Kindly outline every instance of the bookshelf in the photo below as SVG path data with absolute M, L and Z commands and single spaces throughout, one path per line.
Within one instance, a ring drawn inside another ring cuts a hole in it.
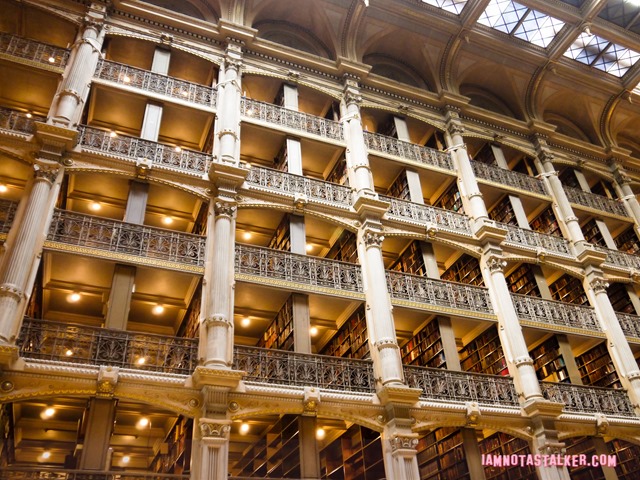
M 290 251 L 291 244 L 290 237 L 290 221 L 289 214 L 285 214 L 282 220 L 276 229 L 268 245 L 268 248 L 280 250 L 285 251 Z
M 273 163 L 273 168 L 280 171 L 287 172 L 288 170 L 288 156 L 287 143 L 286 138 L 278 153 L 274 158 Z
M 342 185 L 349 186 L 348 170 L 345 157 L 343 155 L 336 163 L 333 167 L 331 171 L 327 176 L 326 181 L 329 182 Z
M 534 362 L 534 366 L 538 379 L 542 381 L 559 382 L 570 383 L 570 381 L 564 358 L 560 352 L 557 338 L 552 336 L 540 345 L 530 351 L 530 355 Z
M 566 449 L 566 455 L 586 455 L 587 460 L 588 459 L 597 454 L 595 446 L 592 439 L 588 437 L 574 437 L 565 439 Z M 570 476 L 572 480 L 599 480 L 605 478 L 601 466 L 567 466 Z
M 512 170 L 516 172 L 531 176 L 535 176 L 537 173 L 534 162 L 531 158 L 525 156 L 516 163 Z
M 594 245 L 607 248 L 607 246 L 603 236 L 594 218 L 590 220 L 584 224 L 581 228 L 586 241 Z
M 493 325 L 465 346 L 460 352 L 460 356 L 461 366 L 464 371 L 506 376 L 509 374 L 506 362 L 499 338 L 497 327 Z
M 386 195 L 403 200 L 411 201 L 408 181 L 406 171 L 402 170 L 401 172 L 387 190 Z
M 607 446 L 611 454 L 615 454 L 617 458 L 617 465 L 615 469 L 619 480 L 634 480 L 640 477 L 640 446 L 618 439 L 614 439 L 607 443 Z
M 530 265 L 526 264 L 522 264 L 509 274 L 506 278 L 507 283 L 511 291 L 514 293 L 539 297 L 541 296 L 535 277 Z
M 558 301 L 580 305 L 588 305 L 588 299 L 581 283 L 579 279 L 568 274 L 565 274 L 549 286 L 552 297 Z
M 455 182 L 454 182 L 439 198 L 433 205 L 436 207 L 464 214 L 464 211 L 461 194 L 460 193 Z
M 603 196 L 611 199 L 615 199 L 615 191 L 611 183 L 603 179 L 599 179 L 594 185 L 590 186 L 591 193 Z
M 443 133 L 437 130 L 433 132 L 433 133 L 427 141 L 425 146 L 441 151 L 445 150 L 446 146 Z
M 422 248 L 419 241 L 413 241 L 406 247 L 400 255 L 390 266 L 390 270 L 393 270 L 416 275 L 426 276 L 426 268 L 422 252 Z
M 446 427 L 437 429 L 420 438 L 417 447 L 417 458 L 420 474 L 420 480 L 447 480 L 451 479 L 462 480 L 469 480 L 470 477 L 466 461 L 462 435 L 459 429 Z
M 320 451 L 321 479 L 334 480 L 379 480 L 385 478 L 385 474 L 381 441 L 379 433 L 358 425 L 352 425 L 347 431 Z
M 320 353 L 323 355 L 360 359 L 369 357 L 369 348 L 364 303 L 355 311 L 326 345 Z
M 334 243 L 327 254 L 325 258 L 352 263 L 358 263 L 357 241 L 356 234 L 346 229 Z
M 582 190 L 582 189 L 572 168 L 566 168 L 559 173 L 558 177 L 563 185 Z
M 614 310 L 615 311 L 620 313 L 635 314 L 637 313 L 631 301 L 629 294 L 626 289 L 624 284 L 618 283 L 611 283 L 607 290 L 607 294 Z
M 600 344 L 575 358 L 584 385 L 612 388 L 622 388 L 620 381 L 605 343 Z
M 467 254 L 463 254 L 460 258 L 447 269 L 441 276 L 442 280 L 455 282 L 473 285 L 484 286 L 484 283 L 478 259 Z
M 528 444 L 526 440 L 511 436 L 502 432 L 498 432 L 480 441 L 479 446 L 480 452 L 484 455 L 529 455 L 531 452 Z M 537 480 L 537 475 L 534 466 L 518 466 L 502 467 L 484 466 L 486 480 Z
M 558 222 L 553 211 L 552 207 L 549 207 L 541 213 L 535 218 L 529 222 L 531 229 L 537 232 L 559 236 L 563 236 Z
M 256 347 L 292 351 L 294 346 L 293 327 L 293 299 L 290 295 L 282 307 L 276 315 L 274 319 L 258 342 Z
M 490 143 L 486 143 L 476 154 L 473 159 L 476 161 L 489 165 L 492 165 L 496 163 L 496 160 Z
M 493 220 L 500 223 L 513 225 L 517 226 L 518 225 L 514 210 L 509 197 L 505 195 L 488 213 L 489 217 Z
M 269 428 L 256 442 L 252 443 L 248 449 L 244 451 L 242 456 L 231 469 L 234 474 L 241 477 L 270 478 L 300 478 L 300 459 L 298 427 L 298 416 L 289 414 L 284 415 Z
M 446 368 L 446 364 L 442 341 L 438 324 L 438 320 L 434 319 L 402 346 L 400 350 L 403 364 L 423 366 L 437 368 Z
M 165 439 L 166 448 L 161 448 L 151 464 L 151 470 L 157 473 L 174 474 L 184 474 L 189 473 L 190 469 L 191 453 L 191 444 L 193 425 L 193 420 L 180 416 L 170 430 Z
M 387 119 L 379 124 L 377 129 L 377 133 L 389 137 L 398 138 L 396 125 L 394 117 L 391 114 Z
M 634 230 L 633 225 L 625 230 L 622 234 L 618 235 L 614 240 L 618 250 L 631 254 L 636 254 L 640 249 L 640 242 Z
M 187 338 L 197 338 L 199 330 L 202 296 L 202 279 L 195 291 L 190 304 L 179 328 L 177 332 L 177 336 Z

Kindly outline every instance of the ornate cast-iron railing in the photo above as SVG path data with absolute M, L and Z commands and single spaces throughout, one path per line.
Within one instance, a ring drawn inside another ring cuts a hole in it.
M 94 77 L 101 79 L 111 81 L 119 84 L 178 99 L 210 107 L 215 107 L 217 93 L 214 88 L 179 79 L 118 63 L 105 60 L 99 60 Z
M 545 398 L 553 402 L 564 403 L 564 411 L 591 413 L 601 413 L 607 415 L 635 416 L 632 404 L 624 391 L 619 389 L 614 389 L 576 385 L 562 383 L 540 382 L 542 392 Z
M 582 191 L 580 189 L 572 187 L 564 186 L 564 190 L 570 202 L 586 207 L 620 216 L 627 216 L 627 213 L 623 205 L 617 201 L 604 196 Z
M 364 137 L 365 143 L 368 149 L 424 164 L 433 166 L 452 171 L 454 169 L 450 154 L 428 147 L 404 141 L 391 137 L 375 133 L 364 131 Z
M 558 254 L 567 255 L 571 255 L 568 241 L 561 237 L 553 235 L 540 233 L 535 231 L 521 228 L 513 225 L 505 224 L 501 224 L 507 231 L 506 241 L 516 244 L 537 249 L 541 249 Z
M 139 370 L 187 375 L 191 374 L 197 365 L 198 339 L 193 339 L 140 333 L 32 319 L 26 318 L 23 323 L 17 343 L 21 356 L 41 360 L 64 362 L 77 364 L 106 365 Z
M 541 323 L 574 328 L 584 330 L 599 332 L 601 331 L 593 308 L 556 301 L 548 300 L 531 296 L 516 294 L 511 294 L 512 300 L 519 319 Z
M 337 204 L 343 207 L 350 207 L 352 202 L 352 189 L 346 186 L 292 174 L 268 168 L 252 166 L 246 179 L 247 183 L 258 188 L 272 191 L 280 193 L 289 193 L 305 195 L 310 200 L 326 203 Z
M 25 113 L 5 108 L 0 108 L 0 129 L 14 131 L 31 134 L 35 131 L 35 122 L 40 121 L 45 122 L 46 118 L 39 116 L 33 115 L 29 118 Z
M 631 337 L 640 338 L 640 316 L 631 314 L 617 313 L 616 315 L 622 329 L 625 335 Z
M 141 471 L 125 471 L 74 470 L 40 467 L 22 467 L 13 466 L 0 468 L 0 480 L 189 480 L 189 475 L 165 474 L 151 471 L 147 472 Z
M 235 346 L 233 369 L 246 372 L 244 381 L 279 385 L 304 386 L 351 392 L 375 393 L 375 383 L 373 371 L 373 365 L 371 361 L 319 355 L 304 354 L 278 350 L 239 346 Z
M 429 305 L 434 305 L 490 315 L 494 314 L 490 299 L 486 288 L 452 282 L 431 279 L 420 276 L 394 271 L 386 271 L 389 292 L 392 298 L 417 302 Z
M 275 105 L 243 97 L 241 101 L 241 114 L 247 117 L 282 126 L 320 136 L 324 138 L 340 141 L 344 140 L 342 125 L 337 122 L 313 115 L 289 109 Z
M 205 238 L 201 236 L 170 230 L 128 223 L 105 218 L 56 209 L 53 216 L 48 236 L 48 240 L 61 243 L 138 256 L 189 265 L 204 267 L 205 245 Z
M 64 68 L 69 57 L 69 50 L 33 40 L 5 33 L 0 33 L 0 54 L 4 54 L 25 59 L 44 65 Z
M 607 256 L 605 262 L 608 264 L 625 268 L 629 268 L 640 269 L 640 257 L 637 255 L 630 254 L 620 251 L 602 247 L 594 245 L 595 249 L 602 252 L 606 253 Z
M 472 161 L 471 163 L 474 173 L 477 178 L 513 187 L 524 191 L 528 191 L 536 194 L 547 195 L 543 181 L 525 174 L 501 168 L 497 166 L 485 164 L 478 161 Z
M 151 161 L 154 166 L 159 166 L 191 174 L 202 175 L 207 172 L 212 160 L 212 156 L 202 152 L 185 149 L 125 135 L 114 135 L 110 132 L 83 125 L 80 129 L 80 143 L 83 149 L 123 157 L 133 161 L 146 160 Z
M 464 372 L 459 372 L 434 368 L 411 366 L 404 366 L 404 372 L 407 385 L 411 388 L 417 388 L 422 391 L 421 400 L 432 400 L 450 402 L 466 402 L 473 401 L 483 405 L 519 406 L 518 397 L 512 379 L 508 377 Z
M 445 230 L 453 231 L 459 234 L 463 233 L 471 236 L 471 230 L 468 217 L 454 212 L 439 208 L 381 195 L 380 199 L 390 203 L 390 207 L 386 216 L 399 218 L 423 224 L 432 224 L 434 227 Z
M 18 204 L 19 203 L 3 199 L 0 199 L 0 234 L 4 234 L 8 233 L 14 220 Z
M 235 260 L 235 273 L 299 283 L 312 286 L 355 292 L 362 292 L 361 270 L 359 265 L 331 260 L 310 256 L 300 255 L 278 250 L 241 244 L 236 244 Z

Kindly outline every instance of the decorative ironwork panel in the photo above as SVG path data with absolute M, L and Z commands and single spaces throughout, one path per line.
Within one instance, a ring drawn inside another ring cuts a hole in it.
M 365 143 L 368 149 L 414 161 L 420 163 L 437 167 L 444 169 L 453 171 L 454 169 L 450 154 L 428 147 L 411 143 L 387 136 L 376 133 L 364 131 L 364 137 Z
M 544 184 L 540 179 L 527 175 L 477 161 L 472 161 L 471 164 L 475 175 L 478 178 L 513 187 L 522 190 L 547 196 Z
M 155 258 L 182 264 L 204 266 L 205 246 L 205 238 L 197 235 L 117 221 L 110 219 L 55 209 L 49 232 L 48 239 L 56 242 L 139 256 L 147 258 Z
M 361 270 L 359 265 L 292 253 L 260 247 L 251 246 L 243 244 L 236 244 L 235 272 L 260 277 L 270 278 L 335 289 L 356 292 L 363 292 Z
M 268 168 L 252 166 L 246 179 L 247 183 L 254 186 L 280 193 L 296 193 L 305 195 L 311 200 L 336 204 L 345 207 L 351 207 L 353 190 L 349 187 L 341 185 L 292 174 Z
M 640 316 L 631 314 L 620 313 L 616 313 L 617 318 L 624 333 L 627 336 L 638 338 L 640 338 Z
M 344 141 L 342 126 L 340 123 L 320 117 L 271 104 L 243 97 L 241 101 L 241 114 L 248 117 L 317 135 L 326 138 L 340 141 Z
M 421 399 L 428 400 L 462 402 L 474 401 L 486 405 L 519 406 L 518 398 L 513 381 L 510 377 L 463 372 L 459 372 L 442 369 L 413 366 L 404 366 L 405 379 L 409 387 L 422 390 Z
M 468 217 L 454 212 L 439 208 L 420 204 L 381 195 L 380 199 L 390 203 L 390 207 L 386 215 L 405 219 L 425 224 L 430 223 L 440 228 L 470 235 L 472 234 Z
M 140 159 L 150 160 L 153 164 L 191 174 L 203 175 L 207 172 L 213 156 L 198 151 L 183 149 L 135 137 L 120 135 L 111 135 L 110 132 L 82 125 L 80 129 L 80 143 L 83 149 L 124 157 L 136 161 Z
M 5 54 L 25 59 L 48 66 L 52 66 L 64 68 L 70 55 L 70 51 L 66 49 L 5 33 L 0 33 L 0 54 Z
M 132 332 L 32 319 L 26 318 L 24 322 L 17 343 L 21 356 L 43 360 L 96 365 L 108 365 L 141 370 L 178 374 L 191 374 L 197 365 L 198 340 L 196 339 L 136 333 Z
M 8 233 L 14 220 L 18 204 L 19 203 L 3 199 L 0 199 L 0 233 L 4 234 Z
M 529 296 L 516 294 L 510 294 L 519 319 L 560 326 L 564 326 L 598 332 L 601 331 L 597 321 L 594 309 L 590 307 L 576 305 Z
M 214 88 L 175 78 L 122 64 L 105 60 L 100 60 L 95 73 L 95 77 L 132 87 L 209 107 L 215 107 L 217 92 Z
M 29 117 L 24 113 L 9 109 L 0 107 L 0 129 L 14 131 L 31 134 L 35 132 L 35 122 L 39 121 L 43 122 L 47 119 L 44 117 L 33 115 Z
M 244 380 L 248 382 L 266 383 L 278 385 L 307 386 L 326 389 L 354 392 L 375 393 L 375 385 L 372 361 L 349 359 L 338 357 L 305 354 L 262 348 L 240 346 L 236 345 L 234 349 L 234 369 L 246 372 Z
M 629 268 L 640 269 L 640 257 L 636 255 L 629 254 L 621 251 L 610 249 L 594 245 L 595 249 L 601 252 L 605 252 L 607 256 L 605 262 L 609 264 L 625 268 Z
M 495 314 L 486 288 L 426 278 L 422 276 L 393 271 L 386 271 L 388 289 L 392 298 L 412 301 L 426 304 L 458 309 L 485 314 Z
M 569 246 L 569 242 L 563 238 L 553 235 L 545 234 L 511 225 L 510 224 L 499 224 L 507 230 L 506 241 L 520 245 L 536 248 L 541 248 L 547 251 L 564 255 L 572 255 Z
M 590 413 L 601 413 L 607 415 L 615 415 L 636 417 L 633 408 L 629 399 L 624 390 L 585 386 L 562 383 L 540 382 L 541 389 L 545 398 L 550 401 L 564 404 L 566 411 Z
M 586 192 L 574 187 L 564 186 L 564 190 L 569 201 L 573 203 L 604 212 L 620 216 L 627 216 L 627 213 L 623 205 L 617 201 L 604 196 Z

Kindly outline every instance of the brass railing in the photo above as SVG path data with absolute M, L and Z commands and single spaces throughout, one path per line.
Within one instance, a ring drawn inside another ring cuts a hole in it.
M 198 339 L 147 334 L 26 318 L 23 323 L 17 343 L 21 356 L 34 359 L 78 364 L 107 365 L 139 370 L 188 375 L 192 373 L 197 364 Z
M 454 170 L 450 154 L 428 147 L 412 143 L 376 133 L 364 131 L 364 137 L 365 143 L 368 149 L 386 154 L 395 156 L 420 163 L 437 167 L 447 170 Z
M 605 263 L 612 265 L 621 267 L 625 268 L 640 269 L 640 256 L 620 251 L 602 247 L 594 245 L 595 249 L 602 252 L 606 253 L 607 256 L 605 260 Z
M 35 132 L 35 122 L 39 121 L 43 122 L 47 120 L 45 117 L 33 115 L 29 116 L 26 113 L 0 107 L 0 129 L 8 130 L 16 132 L 31 134 Z
M 575 204 L 616 215 L 626 217 L 627 213 L 623 205 L 617 201 L 604 196 L 583 191 L 577 188 L 566 186 L 563 187 L 569 201 Z
M 535 177 L 505 169 L 497 166 L 487 164 L 477 161 L 472 161 L 471 164 L 474 172 L 477 178 L 490 181 L 515 188 L 520 190 L 542 195 L 547 195 L 543 182 Z
M 3 199 L 0 199 L 0 234 L 4 234 L 8 233 L 14 220 L 18 204 L 17 202 L 7 200 Z
M 547 400 L 564 404 L 564 410 L 569 412 L 600 413 L 607 415 L 635 416 L 632 404 L 624 391 L 619 389 L 613 389 L 569 384 L 563 383 L 540 382 L 542 393 Z
M 178 263 L 203 267 L 205 254 L 205 237 L 176 231 L 128 223 L 106 218 L 56 209 L 53 216 L 47 239 L 51 241 L 97 249 Z
M 94 76 L 99 79 L 106 80 L 130 87 L 190 102 L 209 107 L 215 107 L 217 93 L 214 88 L 142 69 L 106 60 L 99 60 Z
M 390 203 L 390 207 L 387 213 L 387 217 L 393 217 L 423 225 L 431 225 L 435 228 L 454 232 L 460 234 L 472 235 L 468 217 L 458 213 L 439 208 L 381 195 L 380 199 Z
M 0 33 L 0 54 L 4 54 L 32 61 L 36 63 L 53 67 L 57 67 L 64 68 L 68 59 L 70 54 L 69 50 L 33 40 L 6 33 Z
M 640 338 L 640 316 L 636 315 L 621 313 L 617 313 L 616 315 L 622 329 L 625 335 L 631 337 Z
M 516 294 L 511 294 L 512 299 L 517 315 L 520 320 L 526 320 L 538 323 L 568 327 L 595 332 L 601 332 L 595 313 L 594 309 L 590 307 L 570 304 L 563 302 L 548 300 L 531 296 Z
M 206 173 L 212 161 L 212 156 L 203 152 L 196 151 L 124 135 L 116 135 L 111 132 L 81 125 L 79 141 L 83 149 L 102 153 L 108 155 L 124 157 L 134 162 L 140 161 L 142 159 L 151 162 L 154 167 L 162 167 L 190 174 L 202 175 Z

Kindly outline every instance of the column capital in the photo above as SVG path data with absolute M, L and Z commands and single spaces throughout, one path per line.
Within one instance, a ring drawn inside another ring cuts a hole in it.
M 200 433 L 203 438 L 214 438 L 227 440 L 229 438 L 230 430 L 230 421 L 226 420 L 216 420 L 201 418 L 198 422 Z
M 355 105 L 359 107 L 362 101 L 362 97 L 360 93 L 359 82 L 358 84 L 359 78 L 351 74 L 348 73 L 343 75 L 342 79 L 343 83 L 343 98 L 347 106 L 351 105 Z
M 465 128 L 461 121 L 460 116 L 460 109 L 451 105 L 447 105 L 444 110 L 445 112 L 445 124 L 446 128 L 450 135 L 463 135 L 465 131 Z
M 419 442 L 415 436 L 411 435 L 394 435 L 390 440 L 391 449 L 393 453 L 403 450 L 408 450 L 415 451 L 417 446 Z
M 600 277 L 589 278 L 588 281 L 589 285 L 596 294 L 601 293 L 606 293 L 609 286 L 609 283 Z
M 235 39 L 231 37 L 227 37 L 227 45 L 225 51 L 225 55 L 224 62 L 225 68 L 240 71 L 243 65 L 243 52 L 244 42 L 240 40 Z
M 33 166 L 34 170 L 34 178 L 47 181 L 49 184 L 53 185 L 57 179 L 60 169 L 58 164 L 54 165 L 38 163 Z
M 237 203 L 224 200 L 218 197 L 214 202 L 214 210 L 216 217 L 223 216 L 230 218 L 235 218 L 237 211 Z
M 363 232 L 362 238 L 366 248 L 375 247 L 380 249 L 382 244 L 384 237 L 380 232 L 368 229 Z

